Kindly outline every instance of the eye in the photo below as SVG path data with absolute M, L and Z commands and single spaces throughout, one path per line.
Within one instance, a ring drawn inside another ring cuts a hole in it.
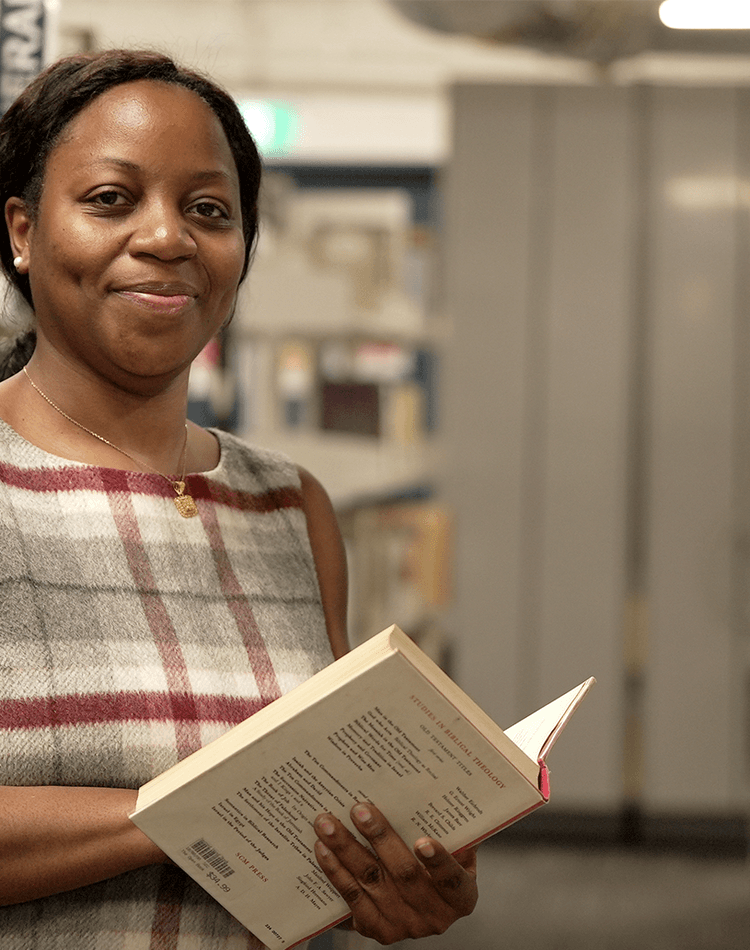
M 121 192 L 112 188 L 106 188 L 89 196 L 85 201 L 96 209 L 109 209 L 124 208 L 128 203 L 129 199 Z
M 217 222 L 229 219 L 229 214 L 223 205 L 214 201 L 202 200 L 193 204 L 190 209 L 194 213 L 200 217 L 206 219 L 210 219 Z
M 97 196 L 99 201 L 103 204 L 108 205 L 113 205 L 117 203 L 121 196 L 117 193 L 113 191 L 105 192 Z

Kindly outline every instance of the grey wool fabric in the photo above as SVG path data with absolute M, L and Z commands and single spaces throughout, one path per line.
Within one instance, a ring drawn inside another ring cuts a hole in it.
M 174 507 L 172 486 L 158 475 L 91 467 L 52 456 L 27 442 L 0 421 L 0 785 L 50 785 L 138 787 L 332 662 L 296 468 L 288 459 L 217 431 L 222 455 L 214 471 L 186 476 L 188 490 L 198 503 L 199 517 L 184 520 Z M 160 865 L 53 897 L 0 909 L 0 946 L 7 950 L 236 950 L 263 946 L 181 871 Z

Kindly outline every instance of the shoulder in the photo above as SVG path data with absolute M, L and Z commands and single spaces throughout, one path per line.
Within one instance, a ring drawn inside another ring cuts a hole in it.
M 329 520 L 331 528 L 338 527 L 332 502 L 327 492 L 319 481 L 308 471 L 300 466 L 295 466 L 299 478 L 303 501 L 306 511 L 315 519 Z
M 296 494 L 295 506 L 300 505 L 305 518 L 307 533 L 318 580 L 328 636 L 334 656 L 339 657 L 348 652 L 347 622 L 348 578 L 345 548 L 331 499 L 319 481 L 307 470 L 296 465 L 288 456 L 268 449 L 256 447 L 233 435 L 217 430 L 212 430 L 218 439 L 221 449 L 220 469 L 222 478 L 233 486 L 252 491 L 271 491 L 280 490 L 284 498 L 289 488 Z
M 270 488 L 291 487 L 301 489 L 299 469 L 286 454 L 254 445 L 232 434 L 216 429 L 209 429 L 218 441 L 220 448 L 220 461 L 214 473 L 236 487 L 241 484 L 251 490 L 262 490 Z
M 317 479 L 305 469 L 298 467 L 302 496 L 302 503 L 307 522 L 309 536 L 320 586 L 328 633 L 334 656 L 339 657 L 348 652 L 347 623 L 348 577 L 345 549 L 332 503 L 326 491 Z

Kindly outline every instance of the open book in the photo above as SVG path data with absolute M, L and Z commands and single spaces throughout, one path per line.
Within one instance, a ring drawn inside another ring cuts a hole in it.
M 540 806 L 550 797 L 544 757 L 594 680 L 590 679 L 504 733 L 435 663 L 395 626 L 382 632 L 141 788 L 132 821 L 269 948 L 283 950 L 323 931 L 349 916 L 347 906 L 326 879 L 315 860 L 313 819 L 322 812 L 333 812 L 351 828 L 348 811 L 358 800 L 376 803 L 409 846 L 425 834 L 454 852 L 484 839 Z

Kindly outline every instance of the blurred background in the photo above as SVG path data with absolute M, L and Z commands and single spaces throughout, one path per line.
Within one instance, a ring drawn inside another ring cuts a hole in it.
M 750 168 L 750 2 L 734 3 L 735 21 L 726 1 L 669 0 L 641 0 L 1 0 L 0 96 L 5 107 L 46 59 L 115 45 L 156 48 L 211 74 L 235 95 L 266 159 L 262 238 L 232 326 L 201 355 L 192 378 L 191 416 L 287 452 L 324 482 L 338 510 L 352 568 L 351 627 L 355 643 L 396 622 L 421 643 L 496 720 L 507 726 L 593 673 L 599 683 L 551 757 L 552 803 L 482 848 L 480 910 L 446 935 L 419 945 L 437 948 L 733 950 L 750 946 Z M 341 933 L 316 940 L 318 948 L 369 946 Z M 690 6 L 699 19 L 678 21 Z

